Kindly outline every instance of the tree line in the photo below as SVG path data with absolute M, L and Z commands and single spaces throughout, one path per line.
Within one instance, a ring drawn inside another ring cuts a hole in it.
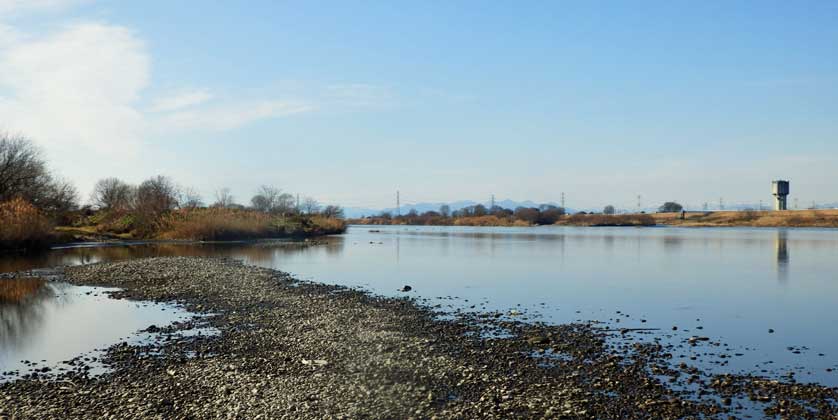
M 384 212 L 371 218 L 387 223 L 431 225 L 436 224 L 446 224 L 456 220 L 480 218 L 493 218 L 506 221 L 518 221 L 532 225 L 554 224 L 558 219 L 566 213 L 564 208 L 548 204 L 543 204 L 537 207 L 518 207 L 514 209 L 510 209 L 499 206 L 488 207 L 481 204 L 477 204 L 452 211 L 449 205 L 442 205 L 438 210 L 419 213 L 414 208 L 404 215 L 394 215 L 390 212 Z
M 96 212 L 129 213 L 141 223 L 158 217 L 167 212 L 180 209 L 212 208 L 245 209 L 273 215 L 317 215 L 333 218 L 343 218 L 343 209 L 336 205 L 322 205 L 309 196 L 300 202 L 293 196 L 274 186 L 262 185 L 249 200 L 248 206 L 238 204 L 227 187 L 216 191 L 214 199 L 208 206 L 194 188 L 182 187 L 168 177 L 160 175 L 149 178 L 136 185 L 131 184 L 115 177 L 104 178 L 97 182 L 87 205 L 82 206 L 79 193 L 73 184 L 57 176 L 50 170 L 41 150 L 28 138 L 0 133 L 0 203 L 19 201 L 33 207 L 42 215 L 57 224 L 68 224 L 73 217 Z

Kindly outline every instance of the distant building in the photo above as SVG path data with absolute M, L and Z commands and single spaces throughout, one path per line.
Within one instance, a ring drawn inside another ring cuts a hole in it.
M 777 180 L 772 182 L 772 194 L 775 198 L 775 210 L 780 211 L 787 210 L 787 197 L 789 194 L 789 181 L 785 180 Z

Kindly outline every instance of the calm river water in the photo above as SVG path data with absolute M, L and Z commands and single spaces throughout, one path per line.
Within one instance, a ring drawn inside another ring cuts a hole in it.
M 225 256 L 297 274 L 299 278 L 363 288 L 384 295 L 405 295 L 396 290 L 407 284 L 414 288 L 408 295 L 426 298 L 443 310 L 520 311 L 527 320 L 555 323 L 596 320 L 622 327 L 661 328 L 647 338 L 682 344 L 692 335 L 706 336 L 722 346 L 683 346 L 677 357 L 699 356 L 693 363 L 714 371 L 750 372 L 771 376 L 794 374 L 796 379 L 838 386 L 838 264 L 838 230 L 799 229 L 691 228 L 585 228 L 563 227 L 503 228 L 352 226 L 347 234 L 329 239 L 326 245 L 307 247 L 233 243 L 223 244 L 96 246 L 57 249 L 37 257 L 0 257 L 0 272 L 68 264 L 79 264 L 160 255 L 194 255 Z M 722 360 L 712 356 L 724 353 L 728 357 Z

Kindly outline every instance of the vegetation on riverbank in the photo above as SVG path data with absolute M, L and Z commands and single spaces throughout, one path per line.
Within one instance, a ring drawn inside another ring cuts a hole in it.
M 674 226 L 697 227 L 800 227 L 825 228 L 838 228 L 838 210 L 821 209 L 817 210 L 758 211 L 724 211 L 702 212 L 685 212 L 683 220 L 680 213 L 657 213 L 651 215 L 657 224 Z
M 438 211 L 428 211 L 420 214 L 415 211 L 411 211 L 405 215 L 393 215 L 385 212 L 380 215 L 349 220 L 350 224 L 373 225 L 423 225 L 446 226 L 521 226 L 546 225 L 553 224 L 566 214 L 563 208 L 550 205 L 542 205 L 538 207 L 519 207 L 513 210 L 496 206 L 488 208 L 480 204 L 453 211 L 446 206 L 442 206 Z
M 203 240 L 223 240 L 313 236 L 345 232 L 342 208 L 332 205 L 322 207 L 313 199 L 307 198 L 301 203 L 289 194 L 269 185 L 260 187 L 247 206 L 237 204 L 227 188 L 217 190 L 215 202 L 208 206 L 194 189 L 181 186 L 165 176 L 150 177 L 138 185 L 132 185 L 117 178 L 104 178 L 97 183 L 88 205 L 81 206 L 78 194 L 72 185 L 55 177 L 49 169 L 38 148 L 28 139 L 0 134 L 0 250 L 32 250 L 46 247 L 53 243 L 80 240 L 164 239 Z
M 263 238 L 313 236 L 344 233 L 346 226 L 344 220 L 315 215 L 310 217 L 298 214 L 286 215 L 277 215 L 244 209 L 206 208 L 184 209 L 171 212 L 162 219 L 157 237 L 163 239 L 218 240 L 252 239 Z
M 595 227 L 618 226 L 652 226 L 656 225 L 655 219 L 651 216 L 647 214 L 623 214 L 619 215 L 613 214 L 575 214 L 563 217 L 556 222 L 555 225 L 578 226 L 590 226 Z
M 42 214 L 37 208 L 19 197 L 5 202 L 0 202 L 0 250 L 19 249 L 35 249 L 44 247 L 53 240 L 53 226 L 49 219 Z

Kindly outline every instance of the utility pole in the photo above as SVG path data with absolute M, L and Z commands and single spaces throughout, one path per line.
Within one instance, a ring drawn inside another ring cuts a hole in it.
M 398 189 L 396 192 L 396 204 L 397 216 L 400 216 L 400 193 Z
M 491 203 L 490 212 L 495 206 L 495 196 L 493 193 L 491 196 Z
M 761 199 L 759 202 L 759 211 L 762 211 L 763 209 L 763 202 Z
M 642 208 L 642 195 L 638 194 L 637 197 L 637 212 L 640 213 Z
M 720 210 L 724 210 L 724 201 L 722 197 L 720 197 L 719 200 L 719 208 Z
M 799 207 L 798 206 L 798 199 L 796 196 L 794 199 L 794 208 L 796 211 Z

